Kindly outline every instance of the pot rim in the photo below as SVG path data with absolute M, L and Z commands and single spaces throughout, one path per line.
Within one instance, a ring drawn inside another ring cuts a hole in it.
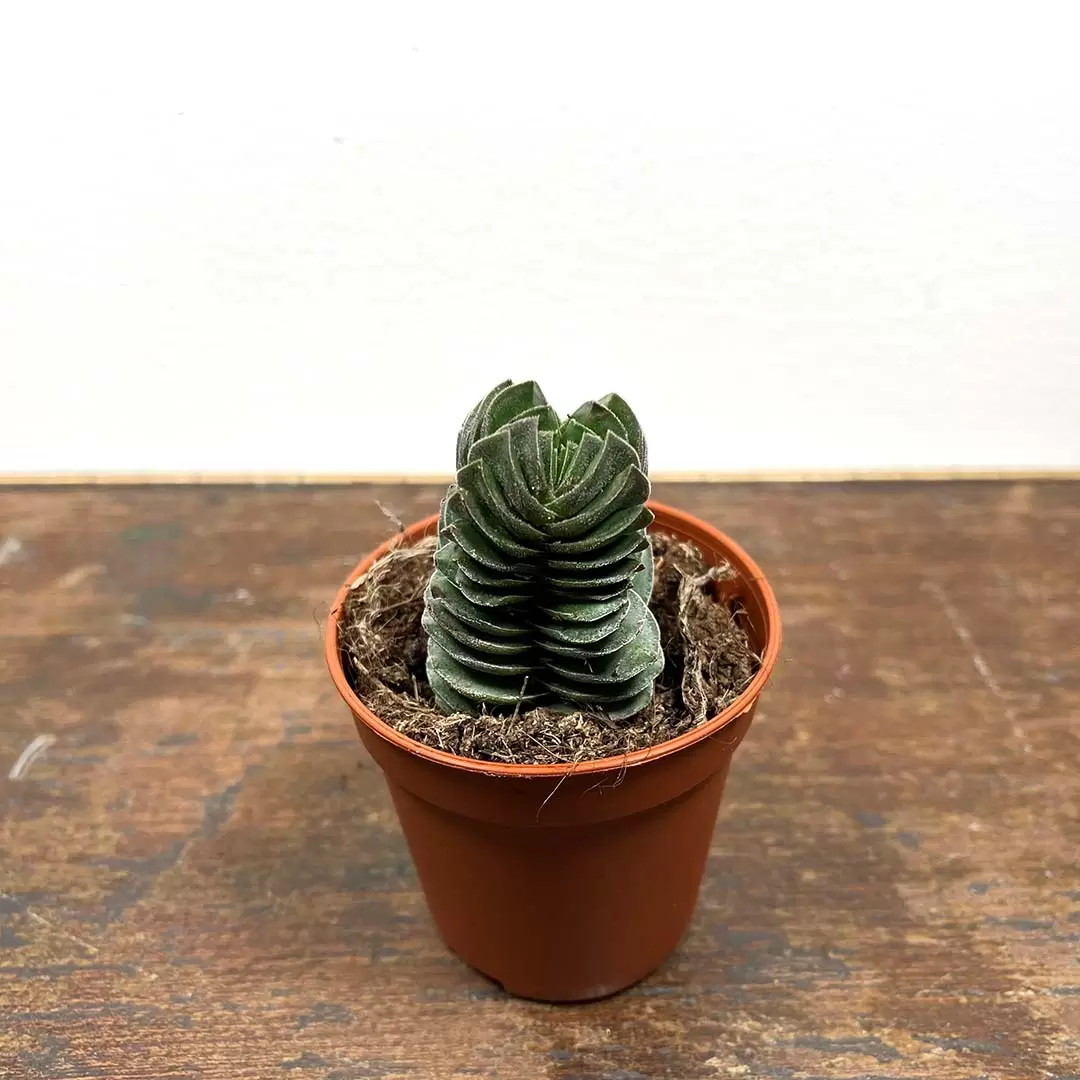
M 648 505 L 662 529 L 664 519 L 678 529 L 706 532 L 714 543 L 746 568 L 745 576 L 759 593 L 766 613 L 766 641 L 757 672 L 739 696 L 723 711 L 675 738 L 626 754 L 598 758 L 571 764 L 508 764 L 461 757 L 414 741 L 380 719 L 359 697 L 346 679 L 340 655 L 338 632 L 340 611 L 354 583 L 380 558 L 407 536 L 411 541 L 424 537 L 438 520 L 438 513 L 419 520 L 378 546 L 358 563 L 338 590 L 328 616 L 324 636 L 325 661 L 337 690 L 356 718 L 377 735 L 398 748 L 430 762 L 466 772 L 517 778 L 557 778 L 572 773 L 585 775 L 628 768 L 674 754 L 712 736 L 751 707 L 771 675 L 778 659 L 781 640 L 780 614 L 773 590 L 763 572 L 743 548 L 721 531 L 693 515 L 649 499 Z

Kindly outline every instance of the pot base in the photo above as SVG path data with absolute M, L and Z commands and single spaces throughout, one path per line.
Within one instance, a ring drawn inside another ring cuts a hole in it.
M 628 983 L 622 983 L 613 986 L 595 987 L 585 996 L 580 998 L 556 999 L 544 997 L 533 997 L 523 993 L 513 991 L 491 976 L 470 964 L 452 949 L 449 950 L 468 967 L 487 982 L 502 991 L 514 997 L 539 1003 L 570 1006 L 587 1004 L 613 997 L 647 980 L 661 965 L 648 971 L 640 978 Z

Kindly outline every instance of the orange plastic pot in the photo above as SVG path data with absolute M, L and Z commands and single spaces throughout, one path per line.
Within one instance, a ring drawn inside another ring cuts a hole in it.
M 691 918 L 732 756 L 749 727 L 759 696 L 775 667 L 782 635 L 774 594 L 758 567 L 737 544 L 700 519 L 652 502 L 654 529 L 693 541 L 713 564 L 728 560 L 738 576 L 723 587 L 740 598 L 746 629 L 763 662 L 749 686 L 729 708 L 691 731 L 641 752 L 571 765 L 504 765 L 461 758 L 414 742 L 380 720 L 356 695 L 344 675 L 338 641 L 338 617 L 350 585 L 390 548 L 388 541 L 361 561 L 337 596 L 325 630 L 326 659 L 335 685 L 352 713 L 362 742 L 383 770 L 433 918 L 447 945 L 465 961 L 518 996 L 554 1002 L 582 1001 L 607 996 L 636 983 L 660 965 L 680 940 Z M 437 530 L 434 516 L 406 529 L 404 542 L 413 543 Z

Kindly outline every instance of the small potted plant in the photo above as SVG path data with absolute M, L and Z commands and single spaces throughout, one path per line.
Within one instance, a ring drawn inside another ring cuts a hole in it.
M 581 1001 L 609 995 L 638 981 L 660 964 L 679 941 L 691 917 L 733 752 L 745 734 L 780 647 L 780 620 L 773 593 L 760 570 L 736 544 L 713 527 L 687 514 L 650 502 L 645 439 L 632 410 L 616 394 L 584 405 L 566 419 L 558 417 L 534 382 L 498 385 L 469 413 L 457 439 L 457 473 L 438 515 L 405 528 L 360 562 L 338 594 L 326 625 L 326 657 L 335 685 L 354 716 L 359 735 L 386 778 L 434 920 L 448 945 L 464 960 L 517 995 L 549 1001 Z

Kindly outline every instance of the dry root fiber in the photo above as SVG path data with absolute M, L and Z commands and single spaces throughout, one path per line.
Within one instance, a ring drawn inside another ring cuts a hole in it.
M 735 611 L 717 596 L 715 583 L 735 576 L 730 566 L 709 567 L 696 547 L 660 533 L 651 535 L 656 574 L 651 607 L 659 623 L 666 663 L 650 705 L 635 717 L 616 723 L 598 713 L 559 714 L 538 707 L 510 716 L 445 715 L 437 710 L 425 676 L 426 636 L 421 624 L 424 590 L 433 569 L 434 538 L 413 547 L 397 547 L 380 560 L 351 588 L 341 616 L 340 638 L 345 672 L 357 695 L 384 721 L 415 741 L 464 757 L 500 763 L 533 764 L 571 763 L 624 754 L 666 741 L 692 728 L 725 708 L 747 686 L 759 664 Z

